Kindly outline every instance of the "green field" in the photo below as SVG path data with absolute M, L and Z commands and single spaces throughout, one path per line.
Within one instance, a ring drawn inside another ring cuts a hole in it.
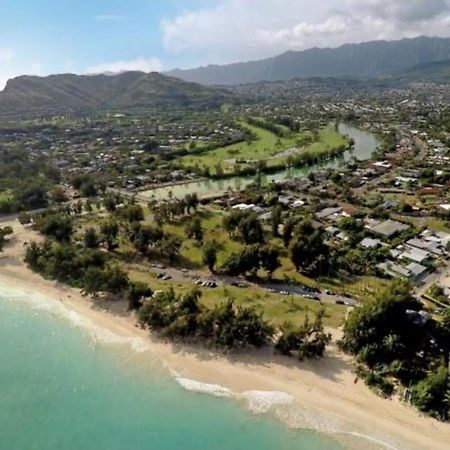
M 307 314 L 312 318 L 315 311 L 316 312 L 324 306 L 326 311 L 324 319 L 325 325 L 336 328 L 343 324 L 346 313 L 346 308 L 339 305 L 329 304 L 323 305 L 315 301 L 304 299 L 298 296 L 286 296 L 275 293 L 271 293 L 261 288 L 252 286 L 244 288 L 227 286 L 214 289 L 206 288 L 200 288 L 202 295 L 202 303 L 211 308 L 228 299 L 232 299 L 236 305 L 252 306 L 263 313 L 264 317 L 274 325 L 279 326 L 288 321 L 299 324 Z M 154 290 L 164 290 L 171 286 L 179 293 L 187 292 L 196 286 L 192 283 L 184 283 L 172 281 L 165 282 L 158 279 L 150 270 L 146 270 L 143 266 L 130 268 L 129 273 L 130 279 L 147 283 Z
M 298 146 L 298 141 L 312 134 L 310 132 L 306 132 L 295 134 L 294 133 L 280 138 L 269 131 L 253 126 L 247 124 L 241 123 L 241 125 L 250 130 L 257 138 L 250 142 L 244 142 L 220 148 L 203 153 L 184 156 L 180 162 L 186 167 L 198 167 L 202 169 L 208 168 L 211 174 L 217 173 L 217 165 L 220 165 L 224 173 L 233 173 L 237 166 L 244 166 L 248 164 L 254 164 L 255 161 L 262 160 L 266 161 L 268 167 L 275 167 L 286 162 L 289 155 L 283 154 L 286 150 Z M 318 141 L 308 145 L 291 154 L 293 156 L 305 153 L 310 153 L 318 156 L 330 149 L 336 148 L 347 144 L 346 140 L 343 136 L 336 132 L 333 126 L 328 126 L 319 131 Z

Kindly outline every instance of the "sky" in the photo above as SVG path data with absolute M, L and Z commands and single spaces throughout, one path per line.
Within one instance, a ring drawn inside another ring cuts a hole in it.
M 161 71 L 178 67 L 189 68 L 212 63 L 226 63 L 259 59 L 275 55 L 291 49 L 298 50 L 314 47 L 334 47 L 347 43 L 384 39 L 395 39 L 424 35 L 450 37 L 450 0 L 32 0 L 0 0 L 0 90 L 9 78 L 23 74 L 42 75 L 57 73 L 88 73 L 117 72 L 128 70 Z

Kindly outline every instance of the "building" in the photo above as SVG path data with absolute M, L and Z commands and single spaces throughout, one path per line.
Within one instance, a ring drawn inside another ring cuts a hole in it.
M 428 268 L 420 264 L 412 262 L 405 267 L 410 273 L 410 278 L 415 279 L 413 280 L 418 281 L 420 280 L 427 274 L 428 270 Z
M 365 238 L 358 244 L 362 247 L 368 249 L 372 249 L 377 248 L 381 245 L 381 241 L 377 239 L 367 238 Z
M 403 259 L 411 261 L 420 264 L 425 262 L 429 260 L 431 257 L 430 253 L 422 249 L 417 248 L 408 246 L 405 246 L 404 252 L 400 254 L 399 259 Z
M 372 227 L 370 227 L 371 231 L 386 238 L 390 238 L 405 231 L 409 229 L 409 226 L 405 224 L 392 220 L 387 220 Z

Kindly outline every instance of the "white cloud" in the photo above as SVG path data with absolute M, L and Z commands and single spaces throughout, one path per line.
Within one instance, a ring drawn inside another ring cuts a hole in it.
M 5 47 L 0 47 L 0 63 L 4 63 L 10 61 L 14 58 L 15 55 L 13 50 L 11 48 Z
M 215 7 L 183 12 L 174 17 L 164 19 L 161 23 L 164 45 L 167 51 L 174 54 L 190 54 L 203 62 L 222 63 L 267 57 L 291 49 L 302 49 L 317 46 L 336 46 L 351 42 L 359 42 L 380 39 L 395 39 L 421 35 L 450 36 L 450 0 L 321 0 L 313 3 L 309 0 L 220 0 Z
M 156 58 L 139 58 L 132 60 L 124 60 L 106 63 L 103 63 L 87 68 L 85 72 L 89 74 L 108 73 L 118 73 L 127 71 L 158 72 L 162 70 L 162 64 L 160 60 Z

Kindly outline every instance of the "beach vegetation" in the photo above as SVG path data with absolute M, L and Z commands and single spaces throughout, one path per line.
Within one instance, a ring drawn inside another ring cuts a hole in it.
M 444 368 L 448 363 L 450 347 L 450 328 L 446 321 L 439 322 L 423 310 L 423 305 L 412 296 L 410 286 L 404 282 L 395 282 L 390 288 L 351 312 L 344 326 L 344 336 L 340 343 L 343 349 L 355 355 L 357 362 L 367 368 L 364 378 L 370 385 L 376 385 L 386 394 L 391 390 L 388 384 L 383 383 L 396 380 L 406 388 L 411 387 L 411 401 L 421 410 L 442 418 L 448 418 L 447 401 L 450 391 L 448 373 Z
M 316 312 L 314 320 L 310 321 L 308 313 L 300 326 L 295 326 L 290 322 L 286 322 L 280 329 L 280 335 L 276 344 L 276 349 L 281 353 L 288 356 L 295 356 L 301 360 L 316 357 L 322 357 L 328 344 L 331 340 L 331 334 L 324 331 L 323 318 L 325 311 L 322 309 Z

